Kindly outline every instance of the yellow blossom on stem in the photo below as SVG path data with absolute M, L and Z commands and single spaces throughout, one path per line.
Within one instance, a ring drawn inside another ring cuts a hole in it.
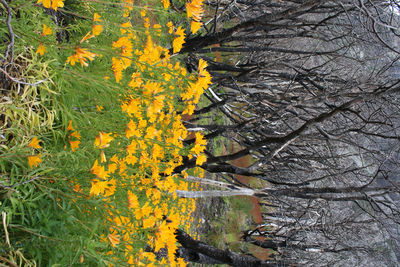
M 168 30 L 169 28 L 168 33 L 171 34 L 172 34 L 174 29 L 174 26 L 172 22 L 170 20 L 167 24 Z
M 95 22 L 100 22 L 103 20 L 99 19 L 102 17 L 97 13 L 94 13 L 93 20 Z
M 74 138 L 80 139 L 81 137 L 81 135 L 76 131 L 73 132 L 69 135 L 72 137 L 76 137 Z
M 204 137 L 200 132 L 196 132 L 195 135 L 195 144 L 204 145 L 204 147 L 207 143 L 206 139 L 204 139 Z
M 78 140 L 73 140 L 75 141 L 69 140 L 69 144 L 70 142 L 71 149 L 73 152 L 76 151 L 77 148 L 79 148 L 80 141 Z
M 38 140 L 36 136 L 32 139 L 32 140 L 28 145 L 28 147 L 31 147 L 37 149 L 42 148 L 39 144 L 40 140 Z
M 110 145 L 109 143 L 115 138 L 111 136 L 113 134 L 111 133 L 107 133 L 101 132 L 100 131 L 99 136 L 96 137 L 94 145 L 101 149 L 109 147 Z
M 166 9 L 168 9 L 170 5 L 170 4 L 169 0 L 162 0 L 163 7 Z
M 107 160 L 105 154 L 103 150 L 101 150 L 100 158 L 100 162 L 103 163 L 105 163 Z
M 106 187 L 104 189 L 104 196 L 106 197 L 110 196 L 114 194 L 116 190 L 116 180 L 114 179 L 112 179 L 109 181 L 104 182 L 106 183 Z
M 139 204 L 138 199 L 136 195 L 130 191 L 128 191 L 128 208 L 131 209 L 135 209 L 139 207 Z
M 82 43 L 87 40 L 96 36 L 93 34 L 91 34 L 93 33 L 89 31 L 81 40 L 80 43 Z
M 31 168 L 36 167 L 37 167 L 40 162 L 42 162 L 41 158 L 41 154 L 39 153 L 40 154 L 29 156 L 28 157 L 28 163 Z
M 68 131 L 74 131 L 74 129 L 72 125 L 72 120 L 70 120 L 67 128 Z
M 45 8 L 50 8 L 51 4 L 51 0 L 38 0 L 37 3 L 38 4 L 42 3 Z
M 190 18 L 192 18 L 197 21 L 200 21 L 202 16 L 204 12 L 204 10 L 202 6 L 203 4 L 203 0 L 192 0 L 191 2 L 187 3 L 186 4 L 187 16 Z
M 100 34 L 103 30 L 103 26 L 101 25 L 93 25 L 92 30 L 94 36 L 96 36 L 100 35 Z
M 108 238 L 112 246 L 115 247 L 120 243 L 120 235 L 112 234 L 108 234 Z
M 110 175 L 108 173 L 103 166 L 99 165 L 97 159 L 91 169 L 91 172 L 97 176 L 98 178 L 105 179 Z
M 38 48 L 36 52 L 37 53 L 41 55 L 42 57 L 46 51 L 47 51 L 45 47 L 42 43 L 40 43 Z
M 44 36 L 52 34 L 52 29 L 45 24 L 43 24 L 42 36 Z
M 58 7 L 63 7 L 64 5 L 64 0 L 38 0 L 37 2 L 38 4 L 42 3 L 45 8 L 50 8 L 50 7 L 56 11 Z
M 51 6 L 56 12 L 58 7 L 63 7 L 64 5 L 63 1 L 65 0 L 52 0 L 52 4 Z
M 196 165 L 200 166 L 204 164 L 203 163 L 207 161 L 207 159 L 205 155 L 203 154 L 201 154 L 197 156 L 196 161 Z
M 200 29 L 203 24 L 202 23 L 198 21 L 193 20 L 190 22 L 191 28 L 191 32 L 194 34 Z
M 97 179 L 92 179 L 91 182 L 91 188 L 89 194 L 92 195 L 98 195 L 104 192 L 106 185 L 106 183 Z
M 179 26 L 175 33 L 175 35 L 179 35 L 173 41 L 173 53 L 178 53 L 182 48 L 184 42 L 185 44 L 185 33 L 181 26 Z
M 97 56 L 95 53 L 90 53 L 92 52 L 87 51 L 87 49 L 83 49 L 78 47 L 76 47 L 76 53 L 73 55 L 67 58 L 67 59 L 66 63 L 70 63 L 72 66 L 75 65 L 76 62 L 80 62 L 81 66 L 88 66 L 87 61 L 87 59 L 91 61 Z

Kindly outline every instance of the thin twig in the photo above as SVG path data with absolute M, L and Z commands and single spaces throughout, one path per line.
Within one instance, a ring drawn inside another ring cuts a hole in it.
M 4 261 L 2 262 L 6 262 L 10 265 L 7 265 L 13 267 L 18 267 L 18 265 L 17 265 L 8 259 L 4 257 L 1 257 L 0 255 L 0 260 Z M 5 264 L 4 266 L 6 266 Z
M 22 81 L 19 80 L 9 75 L 6 71 L 1 68 L 0 67 L 0 71 L 4 73 L 9 79 L 17 83 L 30 86 L 35 86 L 39 85 L 39 84 L 44 82 L 49 79 L 50 78 L 48 78 L 38 81 L 34 83 L 29 83 Z M 0 0 L 1 1 L 3 0 Z
M 5 60 L 7 60 L 10 53 L 11 51 L 11 58 L 9 62 L 12 63 L 14 58 L 14 48 L 15 36 L 11 23 L 12 14 L 11 9 L 5 0 L 0 0 L 0 1 L 2 4 L 7 10 L 7 25 L 10 36 L 10 42 L 7 47 L 5 54 Z
M 7 245 L 10 247 L 11 247 L 10 240 L 9 241 L 9 236 L 6 224 L 6 216 L 7 216 L 6 212 L 3 211 L 2 214 L 2 220 L 5 236 Z
M 40 177 L 36 176 L 26 181 L 19 183 L 14 184 L 9 186 L 6 185 L 2 185 L 0 184 L 1 189 L 2 188 L 14 188 L 21 185 L 28 183 L 35 180 L 39 178 Z
M 31 230 L 25 228 L 18 225 L 10 224 L 9 226 L 13 228 L 21 230 L 25 232 L 30 233 L 39 237 L 55 241 L 62 241 L 67 242 L 64 240 L 58 239 L 43 235 L 42 235 Z

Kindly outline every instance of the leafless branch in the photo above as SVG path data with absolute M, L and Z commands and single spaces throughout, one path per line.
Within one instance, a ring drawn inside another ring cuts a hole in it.
M 8 59 L 9 55 L 10 53 L 11 55 L 11 59 L 10 57 L 9 63 L 12 63 L 14 59 L 14 49 L 15 35 L 11 24 L 12 14 L 11 8 L 9 6 L 6 1 L 7 0 L 0 0 L 0 2 L 7 10 L 7 25 L 10 37 L 10 42 L 8 45 L 4 55 L 5 58 L 2 60 L 0 60 L 0 62 Z
M 11 185 L 4 185 L 0 184 L 0 187 L 3 188 L 10 188 L 8 189 L 14 188 L 18 186 L 26 184 L 35 180 L 39 178 L 40 177 L 36 176 L 26 181 L 18 183 Z

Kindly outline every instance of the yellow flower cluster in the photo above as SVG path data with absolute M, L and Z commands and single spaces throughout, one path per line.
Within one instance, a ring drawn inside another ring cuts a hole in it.
M 67 128 L 67 131 L 70 131 L 69 138 L 68 142 L 69 141 L 71 149 L 73 152 L 76 151 L 77 148 L 79 148 L 80 141 L 81 137 L 79 133 L 76 131 L 72 125 L 72 121 L 69 121 L 69 124 Z
M 122 133 L 100 132 L 93 142 L 99 153 L 99 158 L 94 163 L 91 169 L 92 176 L 89 196 L 102 199 L 109 209 L 109 216 L 106 220 L 110 227 L 103 240 L 119 250 L 124 251 L 127 264 L 138 266 L 153 266 L 157 265 L 170 266 L 186 266 L 184 260 L 175 258 L 177 246 L 175 231 L 190 219 L 190 215 L 196 204 L 192 199 L 177 198 L 175 190 L 188 190 L 190 185 L 184 179 L 186 174 L 174 174 L 175 167 L 182 165 L 184 155 L 195 156 L 197 165 L 202 165 L 206 160 L 204 153 L 206 141 L 200 133 L 196 133 L 196 142 L 189 152 L 182 142 L 189 136 L 179 113 L 191 114 L 201 95 L 211 82 L 211 76 L 205 69 L 207 65 L 202 59 L 199 63 L 198 75 L 189 75 L 179 62 L 173 62 L 168 49 L 157 44 L 154 37 L 158 35 L 164 26 L 152 23 L 144 9 L 140 13 L 145 31 L 141 32 L 135 31 L 130 22 L 131 2 L 125 1 L 123 16 L 126 20 L 120 27 L 121 36 L 111 44 L 117 55 L 112 58 L 112 69 L 116 82 L 120 84 L 127 84 L 126 95 L 121 104 L 121 109 L 127 119 L 126 131 Z M 168 257 L 157 261 L 154 253 L 140 251 L 135 253 L 132 245 L 140 231 L 146 233 L 148 245 L 157 252 L 164 247 L 168 252 Z M 174 54 L 180 50 L 185 38 L 185 33 L 182 27 L 175 28 L 171 22 L 165 28 L 175 37 L 172 44 Z M 126 197 L 122 204 L 115 200 L 122 195 Z M 196 168 L 195 175 L 202 176 L 202 171 Z M 121 150 L 117 147 L 124 144 Z M 186 232 L 190 224 L 186 224 Z
M 201 153 L 205 150 L 207 142 L 202 134 L 198 132 L 196 132 L 195 137 L 195 144 L 194 146 L 190 151 L 192 154 L 189 155 L 190 160 L 195 154 L 196 158 L 196 165 L 201 166 L 205 161 L 206 163 L 206 158 L 205 154 Z
M 180 25 L 174 34 L 178 36 L 173 40 L 173 53 L 178 53 L 182 48 L 183 44 L 185 41 L 185 35 L 184 31 Z
M 207 65 L 207 61 L 206 63 L 203 59 L 200 59 L 198 68 L 199 74 L 197 79 L 195 83 L 189 83 L 189 86 L 186 87 L 185 91 L 181 93 L 182 100 L 186 100 L 186 102 L 187 108 L 183 111 L 183 115 L 184 114 L 192 115 L 194 111 L 196 105 L 199 101 L 200 97 L 203 93 L 205 89 L 207 89 L 212 82 L 211 81 L 211 76 L 206 69 Z
M 191 216 L 196 204 L 193 199 L 177 198 L 175 190 L 188 190 L 193 186 L 184 179 L 189 175 L 185 172 L 179 174 L 173 172 L 183 163 L 183 157 L 196 158 L 196 165 L 201 167 L 207 160 L 205 155 L 206 141 L 201 133 L 195 133 L 195 144 L 190 147 L 185 147 L 183 140 L 191 138 L 182 121 L 182 115 L 186 114 L 191 115 L 204 91 L 211 83 L 211 75 L 206 71 L 207 63 L 203 60 L 199 61 L 198 74 L 189 74 L 183 66 L 170 55 L 170 49 L 161 45 L 157 38 L 163 32 L 169 32 L 173 54 L 179 53 L 185 42 L 186 33 L 182 26 L 175 26 L 171 21 L 166 25 L 156 24 L 152 11 L 146 7 L 139 11 L 133 8 L 133 0 L 121 0 L 120 11 L 122 23 L 119 27 L 119 36 L 114 39 L 109 48 L 113 51 L 111 69 L 118 87 L 125 86 L 122 98 L 119 103 L 126 125 L 125 129 L 114 132 L 100 128 L 97 136 L 93 135 L 96 158 L 91 167 L 85 182 L 72 181 L 72 189 L 79 197 L 96 198 L 103 204 L 109 214 L 103 218 L 108 230 L 100 239 L 109 245 L 109 255 L 122 252 L 127 264 L 135 266 L 186 266 L 184 260 L 175 256 L 178 245 L 175 234 L 177 228 L 182 227 L 189 231 Z M 103 32 L 103 25 L 108 25 L 107 16 L 94 13 L 90 30 L 74 44 L 74 54 L 67 57 L 66 64 L 86 66 L 98 56 L 88 45 Z M 202 1 L 194 0 L 186 5 L 188 15 L 191 19 L 191 30 L 194 34 L 200 28 L 203 12 Z M 157 262 L 155 254 L 136 249 L 135 241 L 144 237 L 148 245 L 157 252 L 165 248 L 169 255 Z M 81 143 L 81 134 L 75 130 L 70 120 L 68 127 L 68 142 L 72 151 L 76 151 Z M 51 28 L 43 24 L 40 43 L 36 53 L 42 55 L 46 52 L 45 39 L 54 32 Z M 65 4 L 60 0 L 38 0 L 44 7 L 56 10 Z M 28 163 L 31 168 L 36 167 L 42 161 L 39 153 L 28 157 Z M 143 21 L 142 31 L 135 29 L 130 21 L 137 21 L 139 14 Z M 203 171 L 198 167 L 187 171 L 201 178 Z M 39 141 L 36 136 L 28 146 L 40 150 Z M 167 0 L 161 0 L 164 8 L 168 8 L 171 3 Z M 102 106 L 97 105 L 98 116 L 104 114 Z
M 43 38 L 44 36 L 51 35 L 52 33 L 52 29 L 46 25 L 44 24 L 43 23 L 43 28 L 41 36 Z M 45 46 L 44 46 L 42 42 L 39 45 L 38 49 L 37 49 L 36 53 L 40 54 L 42 57 L 46 51 L 47 51 Z
M 35 155 L 28 156 L 28 163 L 31 168 L 36 167 L 37 167 L 40 162 L 42 162 L 41 158 L 41 154 L 39 153 L 37 154 L 33 154 Z M 36 136 L 32 139 L 32 140 L 28 145 L 28 147 L 35 148 L 33 149 L 38 149 L 42 148 L 39 144 L 40 140 L 38 140 Z
M 64 0 L 38 0 L 37 2 L 38 4 L 42 3 L 45 8 L 51 8 L 55 10 L 56 12 L 58 7 L 63 7 L 64 5 Z
M 98 36 L 103 30 L 103 26 L 95 23 L 97 22 L 101 22 L 101 17 L 98 13 L 94 13 L 92 29 L 92 31 L 90 31 L 84 36 L 80 42 L 81 43 L 91 38 Z
M 76 46 L 75 50 L 75 54 L 71 55 L 72 56 L 68 57 L 66 63 L 70 63 L 73 67 L 77 61 L 78 62 L 83 66 L 88 66 L 87 60 L 92 61 L 98 55 L 96 54 L 91 52 L 84 48 L 82 48 L 78 46 Z M 90 31 L 81 39 L 80 44 L 81 44 L 85 41 L 87 41 L 92 38 L 97 36 L 100 35 L 103 30 L 103 26 L 97 23 L 102 21 L 101 17 L 98 13 L 94 13 L 93 17 L 93 21 L 92 30 Z
M 72 66 L 75 65 L 76 62 L 80 62 L 81 66 L 88 66 L 87 60 L 93 61 L 92 60 L 95 58 L 96 54 L 90 52 L 86 49 L 78 47 L 76 47 L 75 52 L 75 54 L 68 57 L 66 63 L 70 63 Z
M 195 33 L 199 30 L 202 25 L 201 20 L 204 12 L 203 5 L 203 0 L 191 0 L 193 1 L 187 3 L 186 5 L 187 17 L 192 19 L 191 22 L 191 33 Z

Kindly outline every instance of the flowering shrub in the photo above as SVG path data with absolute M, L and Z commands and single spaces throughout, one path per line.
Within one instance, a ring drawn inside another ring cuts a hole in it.
M 188 231 L 195 204 L 193 200 L 176 198 L 175 190 L 186 190 L 193 185 L 185 181 L 186 172 L 174 173 L 175 168 L 182 164 L 183 157 L 196 158 L 196 164 L 200 166 L 207 160 L 204 151 L 207 143 L 201 133 L 196 132 L 194 145 L 185 146 L 184 141 L 190 135 L 182 122 L 182 114 L 192 114 L 204 91 L 211 83 L 211 75 L 206 71 L 207 63 L 200 59 L 197 73 L 189 74 L 174 54 L 179 53 L 185 41 L 186 32 L 183 25 L 175 25 L 169 14 L 169 1 L 162 1 L 153 7 L 138 7 L 128 0 L 104 2 L 84 0 L 76 7 L 61 0 L 39 0 L 36 4 L 41 4 L 44 8 L 64 11 L 75 19 L 85 17 L 80 23 L 51 25 L 51 19 L 42 14 L 37 25 L 42 30 L 24 33 L 16 31 L 26 38 L 32 38 L 36 53 L 37 61 L 46 61 L 44 85 L 50 84 L 49 91 L 59 106 L 57 117 L 53 122 L 54 127 L 35 131 L 41 138 L 31 136 L 30 143 L 24 147 L 30 150 L 25 158 L 30 171 L 47 178 L 35 185 L 42 190 L 49 192 L 58 185 L 56 201 L 57 213 L 73 213 L 74 223 L 65 232 L 70 239 L 74 228 L 81 232 L 79 249 L 68 259 L 59 255 L 57 259 L 70 260 L 67 264 L 95 262 L 112 266 L 124 265 L 145 266 L 159 265 L 172 266 L 185 266 L 184 260 L 174 256 L 178 245 L 174 233 L 179 226 Z M 192 33 L 199 31 L 203 14 L 202 1 L 195 0 L 186 5 Z M 65 30 L 68 34 L 69 42 L 60 43 L 58 35 Z M 168 256 L 157 260 L 155 253 L 165 248 Z M 202 176 L 200 167 L 187 171 Z M 30 12 L 39 12 L 40 7 L 35 5 Z M 31 248 L 29 253 L 35 258 L 35 248 Z M 153 252 L 144 251 L 147 245 Z M 53 230 L 48 236 L 57 235 Z M 70 11 L 73 6 L 78 13 Z M 58 263 L 53 261 L 47 259 L 47 263 Z M 157 18 L 161 19 L 167 23 L 158 22 Z

